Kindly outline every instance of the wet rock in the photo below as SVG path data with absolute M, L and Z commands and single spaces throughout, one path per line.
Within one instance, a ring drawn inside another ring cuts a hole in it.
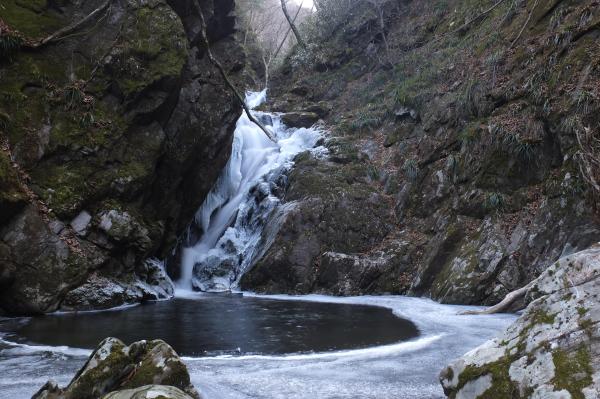
M 40 313 L 56 310 L 60 302 L 59 297 L 85 277 L 90 265 L 85 262 L 77 255 L 72 253 L 67 243 L 50 230 L 36 208 L 29 205 L 24 211 L 0 229 L 0 239 L 2 243 L 0 247 L 0 268 L 6 276 L 4 289 L 0 293 L 0 302 L 5 310 L 12 313 Z
M 175 387 L 162 385 L 148 385 L 137 388 L 122 390 L 109 393 L 101 399 L 154 399 L 158 398 L 165 399 L 193 399 L 193 397 Z
M 587 250 L 563 257 L 539 276 L 527 294 L 530 303 L 519 319 L 497 338 L 486 343 L 453 362 L 441 372 L 440 379 L 445 392 L 450 398 L 513 397 L 552 398 L 596 398 L 600 391 L 600 327 L 600 307 L 596 298 L 600 293 L 600 243 Z
M 290 184 L 285 195 L 286 207 L 284 212 L 274 214 L 267 223 L 273 227 L 264 234 L 265 254 L 250 271 L 243 276 L 241 282 L 243 288 L 263 292 L 283 292 L 306 293 L 314 289 L 322 291 L 343 292 L 360 291 L 364 288 L 357 279 L 346 278 L 342 267 L 337 273 L 334 266 L 326 269 L 320 266 L 326 259 L 337 265 L 353 264 L 354 260 L 341 256 L 324 255 L 324 253 L 354 254 L 366 251 L 382 240 L 391 228 L 384 218 L 390 210 L 381 196 L 374 192 L 369 183 L 368 169 L 351 165 L 322 161 L 306 153 L 296 158 L 296 165 L 290 175 Z M 365 260 L 359 265 L 377 264 L 377 260 Z M 363 275 L 358 269 L 363 266 L 357 266 L 356 275 Z M 345 287 L 346 281 L 350 281 L 351 287 Z
M 67 293 L 61 305 L 63 310 L 80 310 L 107 309 L 123 305 L 153 300 L 170 299 L 174 294 L 174 285 L 160 264 L 152 261 L 146 261 L 144 270 L 139 270 L 132 279 L 118 279 L 104 276 L 92 275 L 87 279 L 85 283 Z
M 2 150 L 0 150 L 0 223 L 3 223 L 7 221 L 19 212 L 27 203 L 27 197 L 20 184 L 18 175 L 16 170 L 13 167 L 9 155 Z M 0 112 L 0 118 L 2 115 L 0 110 Z
M 130 243 L 135 245 L 141 251 L 145 251 L 150 247 L 152 243 L 149 235 L 149 231 L 130 214 L 126 211 L 110 210 L 100 214 L 100 221 L 97 228 L 102 231 L 111 239 L 120 243 Z
M 286 113 L 281 116 L 281 120 L 287 127 L 294 128 L 307 128 L 313 125 L 319 120 L 319 116 L 313 112 L 289 112 L 291 113 Z
M 98 346 L 67 387 L 60 389 L 51 380 L 34 395 L 32 399 L 88 399 L 99 398 L 105 395 L 110 398 L 155 398 L 159 396 L 151 396 L 150 392 L 160 392 L 169 393 L 175 399 L 193 398 L 200 399 L 199 394 L 191 383 L 187 368 L 173 349 L 163 341 L 159 340 L 147 341 L 139 341 L 127 346 L 121 341 L 115 338 L 107 338 Z M 149 387 L 158 384 L 162 387 Z

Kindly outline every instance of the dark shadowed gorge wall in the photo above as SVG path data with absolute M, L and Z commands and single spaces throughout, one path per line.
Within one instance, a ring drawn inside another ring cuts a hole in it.
M 228 158 L 235 122 L 241 111 L 206 57 L 198 39 L 199 20 L 190 0 L 113 0 L 103 9 L 104 1 L 32 1 L 6 0 L 0 10 L 0 124 L 2 147 L 0 154 L 0 307 L 10 313 L 39 313 L 58 309 L 106 307 L 164 295 L 164 274 L 145 259 L 166 256 L 204 198 Z M 236 80 L 245 78 L 245 53 L 235 40 L 234 1 L 199 0 L 209 21 L 208 31 L 213 51 Z M 31 44 L 84 17 L 97 8 L 102 9 L 94 18 L 58 40 L 35 49 Z

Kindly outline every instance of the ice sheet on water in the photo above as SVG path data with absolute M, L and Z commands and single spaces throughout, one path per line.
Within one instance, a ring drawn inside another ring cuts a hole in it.
M 192 381 L 206 398 L 222 398 L 226 399 L 253 398 L 293 399 L 310 397 L 321 398 L 427 399 L 445 397 L 438 382 L 438 373 L 448 362 L 493 337 L 516 318 L 512 315 L 466 316 L 458 315 L 460 311 L 474 307 L 442 305 L 427 299 L 392 296 L 332 297 L 319 295 L 297 296 L 275 295 L 262 297 L 274 299 L 345 303 L 381 306 L 392 309 L 395 314 L 411 319 L 419 328 L 422 336 L 412 341 L 391 345 L 348 351 L 280 356 L 260 356 L 220 357 L 185 360 L 191 371 Z
M 421 336 L 414 340 L 397 344 L 354 350 L 322 353 L 294 354 L 279 356 L 225 356 L 205 358 L 185 358 L 193 381 L 206 399 L 262 398 L 275 399 L 290 399 L 312 397 L 321 399 L 346 398 L 407 399 L 416 398 L 423 399 L 444 397 L 436 377 L 442 367 L 450 361 L 493 337 L 515 319 L 513 315 L 465 316 L 457 312 L 474 307 L 442 305 L 427 299 L 392 296 L 334 297 L 317 295 L 299 296 L 260 296 L 260 297 L 283 300 L 329 302 L 383 306 L 414 322 L 421 332 Z M 48 378 L 54 378 L 64 385 L 82 365 L 90 351 L 63 347 L 38 347 L 31 345 L 17 345 L 0 339 L 0 391 L 17 399 L 30 397 Z M 189 292 L 185 296 L 200 300 L 205 294 Z

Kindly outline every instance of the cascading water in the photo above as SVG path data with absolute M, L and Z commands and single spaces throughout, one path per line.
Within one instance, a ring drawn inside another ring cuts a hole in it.
M 268 219 L 281 202 L 277 196 L 285 182 L 285 175 L 291 166 L 293 157 L 301 152 L 314 148 L 323 133 L 317 128 L 288 129 L 282 124 L 279 115 L 253 110 L 254 115 L 271 128 L 277 142 L 270 141 L 261 129 L 249 120 L 244 112 L 237 122 L 230 158 L 215 185 L 196 214 L 194 222 L 203 231 L 200 240 L 192 246 L 183 249 L 181 264 L 181 276 L 176 286 L 180 290 L 197 289 L 210 292 L 228 291 L 236 288 L 240 278 L 251 266 L 260 252 L 262 233 Z M 266 100 L 266 91 L 248 93 L 245 100 L 252 110 Z

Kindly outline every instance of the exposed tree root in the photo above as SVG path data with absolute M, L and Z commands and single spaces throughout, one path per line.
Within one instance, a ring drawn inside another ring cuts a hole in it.
M 207 24 L 202 10 L 197 0 L 193 2 L 201 19 L 202 26 L 200 30 L 200 34 L 203 42 L 206 48 L 207 54 L 210 62 L 218 69 L 226 84 L 234 94 L 243 108 L 250 120 L 260 128 L 271 141 L 276 142 L 276 141 L 271 132 L 258 120 L 253 116 L 244 99 L 228 76 L 220 62 L 214 57 L 210 48 L 210 44 L 207 36 L 206 29 Z

